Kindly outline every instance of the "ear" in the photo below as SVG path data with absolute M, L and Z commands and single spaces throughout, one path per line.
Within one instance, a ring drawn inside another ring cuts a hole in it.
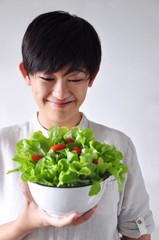
M 93 84 L 95 78 L 93 78 L 89 84 L 88 87 L 91 87 Z
M 24 67 L 23 63 L 22 61 L 19 65 L 19 69 L 27 85 L 30 86 L 31 84 L 30 80 L 26 71 Z
M 95 79 L 99 71 L 99 68 L 96 73 L 92 79 L 88 86 L 91 87 L 92 86 Z

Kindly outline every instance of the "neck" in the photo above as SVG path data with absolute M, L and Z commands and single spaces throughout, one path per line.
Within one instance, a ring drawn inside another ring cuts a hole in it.
M 63 126 L 67 127 L 70 131 L 72 127 L 77 126 L 80 122 L 82 117 L 82 113 L 78 112 L 78 114 L 70 119 L 65 121 L 58 121 L 55 119 L 49 119 L 41 116 L 40 112 L 38 112 L 38 116 L 37 114 L 38 120 L 41 126 L 47 130 L 51 127 L 54 126 L 62 127 Z

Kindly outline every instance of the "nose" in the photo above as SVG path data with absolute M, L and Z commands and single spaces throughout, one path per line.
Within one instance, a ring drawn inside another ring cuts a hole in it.
M 52 93 L 55 98 L 59 100 L 62 100 L 68 98 L 69 94 L 69 89 L 67 84 L 65 80 L 64 82 L 64 79 L 58 79 L 54 85 Z

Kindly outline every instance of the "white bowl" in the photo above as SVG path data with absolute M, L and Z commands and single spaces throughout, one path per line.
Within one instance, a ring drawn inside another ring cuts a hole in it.
M 101 187 L 100 191 L 97 195 L 91 196 L 88 195 L 91 185 L 76 187 L 63 188 L 57 187 L 52 187 L 39 184 L 31 182 L 28 182 L 29 188 L 32 195 L 36 203 L 44 210 L 50 214 L 56 217 L 62 217 L 72 212 L 77 211 L 78 211 L 80 216 L 92 208 L 98 203 L 101 198 L 105 188 L 105 181 L 104 181 L 100 183 Z

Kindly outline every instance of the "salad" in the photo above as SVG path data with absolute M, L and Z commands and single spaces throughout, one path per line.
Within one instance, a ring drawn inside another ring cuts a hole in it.
M 115 146 L 109 145 L 105 143 L 102 144 L 94 139 L 94 132 L 88 128 L 79 129 L 78 127 L 73 127 L 69 133 L 69 128 L 52 126 L 48 131 L 48 137 L 44 136 L 41 131 L 37 131 L 30 135 L 30 139 L 21 139 L 16 145 L 16 153 L 12 160 L 16 162 L 17 164 L 16 168 L 8 172 L 9 173 L 20 171 L 22 172 L 21 178 L 25 182 L 29 181 L 49 186 L 64 187 L 69 187 L 91 185 L 90 187 L 89 196 L 97 195 L 100 190 L 100 182 L 112 175 L 118 180 L 119 192 L 122 192 L 122 185 L 125 179 L 123 175 L 128 169 L 121 161 L 123 157 L 122 153 L 116 150 Z

